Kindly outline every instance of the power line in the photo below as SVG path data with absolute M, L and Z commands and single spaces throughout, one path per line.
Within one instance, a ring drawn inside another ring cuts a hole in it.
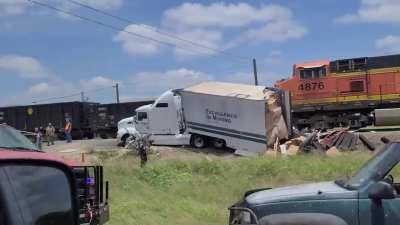
M 68 95 L 60 96 L 56 97 L 52 97 L 40 99 L 38 100 L 32 101 L 32 103 L 37 104 L 35 103 L 46 102 L 52 100 L 64 99 L 73 97 L 82 96 L 82 93 L 91 93 L 98 92 L 104 90 L 108 88 L 112 88 L 112 86 L 108 87 L 99 88 L 85 91 L 82 91 Z
M 240 60 L 247 61 L 245 62 L 249 61 L 249 59 L 245 57 L 234 55 L 225 51 L 192 41 L 193 40 L 186 39 L 172 33 L 160 30 L 156 28 L 153 28 L 147 25 L 143 24 L 143 28 L 160 34 L 180 41 L 185 42 L 198 47 L 213 51 L 213 52 L 225 55 L 230 57 L 234 57 Z M 126 23 L 129 24 L 139 24 L 138 22 L 115 15 L 99 9 L 83 3 L 81 1 L 73 0 L 65 0 L 74 4 L 85 8 L 96 12 L 110 17 Z
M 26 0 L 34 4 L 56 11 L 63 13 L 70 16 L 78 18 L 82 20 L 90 22 L 97 25 L 105 27 L 109 29 L 117 31 L 126 33 L 140 38 L 149 40 L 154 42 L 172 47 L 174 47 L 190 52 L 195 52 L 201 54 L 206 54 L 206 53 L 202 51 L 198 51 L 194 49 L 187 49 L 181 46 L 160 40 L 137 33 L 136 32 L 128 31 L 122 28 L 119 28 L 115 26 L 107 24 L 97 20 L 74 13 L 73 12 L 61 9 L 45 3 L 34 0 Z M 216 57 L 218 56 L 212 54 L 208 56 Z

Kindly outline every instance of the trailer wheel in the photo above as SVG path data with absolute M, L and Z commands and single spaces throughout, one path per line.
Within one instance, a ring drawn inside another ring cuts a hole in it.
M 201 135 L 196 135 L 196 134 L 192 136 L 192 142 L 191 140 L 192 145 L 196 148 L 204 148 L 206 145 L 206 139 L 205 137 Z
M 216 148 L 220 149 L 224 148 L 226 144 L 224 140 L 223 139 L 215 138 L 214 138 L 212 142 L 213 142 L 213 146 Z

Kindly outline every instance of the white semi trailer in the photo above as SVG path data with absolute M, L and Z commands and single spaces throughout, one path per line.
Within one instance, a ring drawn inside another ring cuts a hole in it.
M 288 138 L 290 119 L 290 106 L 288 97 L 283 97 L 276 92 L 263 86 L 255 86 L 239 84 L 216 82 L 205 82 L 187 88 L 167 91 L 158 98 L 155 103 L 137 108 L 134 123 L 137 132 L 145 134 L 152 134 L 153 145 L 192 145 L 198 149 L 210 144 L 218 148 L 227 147 L 235 150 L 235 154 L 246 155 L 252 155 L 264 152 L 268 145 L 274 144 L 275 140 Z

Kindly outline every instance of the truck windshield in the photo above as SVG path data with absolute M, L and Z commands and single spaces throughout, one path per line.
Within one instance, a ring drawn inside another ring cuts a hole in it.
M 3 148 L 17 150 L 38 150 L 36 146 L 27 138 L 18 131 L 6 125 L 0 125 L 0 148 Z
M 372 181 L 376 181 L 381 179 L 397 164 L 400 159 L 400 143 L 393 143 L 386 146 L 379 152 L 374 156 L 357 172 L 351 178 L 346 181 L 337 181 L 337 183 L 342 183 L 345 188 L 353 189 L 357 189 L 367 184 Z

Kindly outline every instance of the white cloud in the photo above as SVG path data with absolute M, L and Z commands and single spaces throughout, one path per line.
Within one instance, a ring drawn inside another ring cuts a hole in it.
M 71 82 L 66 80 L 58 79 L 36 83 L 30 86 L 24 91 L 19 92 L 19 93 L 7 98 L 7 102 L 3 104 L 29 104 L 36 101 L 44 103 L 66 101 L 74 101 L 81 99 L 80 91 L 85 91 L 85 96 L 90 98 L 90 100 L 97 99 L 95 100 L 101 101 L 101 99 L 95 97 L 104 96 L 108 99 L 113 99 L 112 93 L 113 94 L 112 86 L 116 81 L 108 77 L 102 76 L 96 76 L 91 78 L 77 82 Z M 97 92 L 101 88 L 105 88 L 104 92 Z M 57 97 L 69 96 L 64 98 L 59 98 Z
M 185 87 L 209 80 L 215 80 L 238 83 L 250 84 L 254 84 L 254 78 L 252 72 L 236 72 L 228 74 L 210 74 L 205 72 L 193 70 L 185 68 L 181 68 L 164 71 L 154 71 L 140 72 L 133 75 L 129 78 L 118 82 L 121 86 L 121 101 L 148 99 L 156 97 L 162 93 L 169 89 L 181 88 Z M 80 92 L 84 91 L 86 96 L 90 101 L 109 102 L 114 101 L 114 90 L 110 87 L 117 82 L 117 81 L 108 76 L 97 76 L 86 79 L 83 79 L 78 82 L 72 82 L 67 80 L 57 79 L 39 82 L 29 86 L 25 90 L 17 92 L 0 100 L 3 105 L 29 104 L 33 102 L 43 103 L 81 100 Z M 260 85 L 271 85 L 275 80 L 276 74 L 260 72 L 258 78 Z M 96 88 L 105 88 L 103 92 L 97 92 Z M 57 97 L 68 96 L 64 98 Z
M 377 22 L 396 23 L 400 23 L 400 13 L 399 15 L 400 7 L 400 1 L 396 0 L 361 0 L 361 4 L 360 8 L 356 12 L 349 14 L 344 15 L 335 19 L 336 22 L 345 23 L 368 22 Z
M 3 55 L 5 56 L 0 56 L 0 71 L 3 71 L 13 73 L 21 77 L 26 78 L 43 78 L 50 77 L 52 76 L 50 70 L 49 70 L 42 65 L 37 59 L 30 57 L 14 55 Z
M 84 3 L 93 7 L 104 10 L 116 10 L 121 8 L 123 4 L 123 0 L 85 0 Z
M 87 80 L 80 80 L 80 84 L 84 91 L 85 90 L 91 90 L 99 88 L 110 87 L 116 83 L 118 82 L 116 81 L 111 78 L 104 76 L 97 76 Z
M 178 59 L 183 59 L 187 57 L 209 55 L 213 55 L 218 53 L 208 48 L 216 49 L 220 49 L 223 44 L 222 43 L 223 39 L 221 31 L 202 29 L 193 29 L 191 30 L 183 31 L 177 35 L 187 40 L 191 40 L 197 43 L 209 47 L 207 48 L 200 47 L 197 45 L 192 45 L 191 43 L 179 41 L 175 41 L 174 43 L 184 48 L 179 48 L 175 47 L 174 52 Z M 188 51 L 184 49 L 193 49 L 193 51 Z
M 150 37 L 155 39 L 159 39 L 163 40 L 164 38 L 155 32 L 156 28 L 149 26 L 141 24 L 132 24 L 125 27 L 124 32 L 120 31 L 114 38 L 114 41 L 121 43 L 124 50 L 128 53 L 132 55 L 154 55 L 159 53 L 161 48 L 160 44 L 154 41 L 148 40 L 141 37 L 135 36 L 135 34 L 139 34 L 146 37 Z
M 269 23 L 264 26 L 260 28 L 249 29 L 245 34 L 249 39 L 253 39 L 267 41 L 285 41 L 289 39 L 295 39 L 303 37 L 306 34 L 307 30 L 306 28 L 296 22 L 288 20 L 290 21 L 278 21 Z
M 192 85 L 204 81 L 213 79 L 210 75 L 205 73 L 184 68 L 174 70 L 170 70 L 163 72 L 141 72 L 136 74 L 132 77 L 130 81 L 135 87 L 134 89 L 138 96 L 153 96 L 163 92 L 169 89 L 181 88 L 187 86 Z
M 248 25 L 254 22 L 263 22 L 275 20 L 286 20 L 291 18 L 292 14 L 288 8 L 278 5 L 264 5 L 258 8 L 252 6 L 246 3 L 229 4 L 221 2 L 219 3 L 213 3 L 209 5 L 203 5 L 199 3 L 184 3 L 178 7 L 167 10 L 164 14 L 164 24 L 171 26 L 203 27 L 213 26 L 228 27 L 239 27 Z
M 24 13 L 27 11 L 27 7 L 31 4 L 26 0 L 0 0 L 0 16 L 19 15 Z M 123 0 L 87 0 L 83 1 L 79 1 L 82 3 L 101 10 L 116 10 L 121 8 L 123 4 Z M 42 0 L 41 3 L 48 3 L 55 7 L 62 8 L 68 10 L 73 10 L 78 9 L 83 7 L 76 4 L 72 4 L 71 2 L 67 2 L 62 0 Z M 64 14 L 57 14 L 65 18 L 69 18 Z
M 190 43 L 186 41 L 182 41 L 170 36 L 176 36 L 182 39 L 190 40 L 199 44 L 207 46 L 211 48 L 217 48 L 222 38 L 221 32 L 212 30 L 199 29 L 183 30 L 179 32 L 168 32 L 169 35 L 163 35 L 159 33 L 164 33 L 167 31 L 162 31 L 156 32 L 158 28 L 142 24 L 132 24 L 125 27 L 124 31 L 119 32 L 114 38 L 114 41 L 122 44 L 122 48 L 129 54 L 133 56 L 150 56 L 158 54 L 163 50 L 164 45 L 154 40 L 162 41 L 164 43 L 173 47 L 173 51 L 177 58 L 182 59 L 189 56 L 194 56 L 215 54 L 216 52 Z M 153 39 L 152 41 L 135 35 L 136 34 Z
M 163 24 L 164 26 L 180 30 L 198 28 L 208 29 L 213 28 L 218 28 L 225 31 L 229 28 L 239 28 L 247 30 L 239 41 L 233 41 L 237 44 L 255 38 L 262 41 L 284 41 L 290 39 L 302 38 L 308 30 L 302 25 L 293 19 L 293 13 L 289 8 L 279 5 L 274 4 L 264 5 L 257 7 L 244 3 L 231 4 L 223 3 L 213 3 L 209 5 L 204 5 L 197 3 L 185 3 L 177 7 L 168 10 L 164 13 Z M 243 34 L 239 30 L 238 35 Z
M 28 4 L 26 0 L 0 0 L 0 16 L 9 15 L 18 15 L 24 13 Z
M 33 85 L 28 88 L 28 93 L 32 94 L 36 94 L 47 93 L 51 88 L 51 87 L 48 82 L 43 82 L 41 83 L 40 83 Z
M 389 35 L 380 39 L 376 40 L 375 44 L 378 49 L 381 49 L 387 52 L 392 53 L 396 53 L 400 52 L 400 36 L 397 36 Z
M 279 50 L 272 50 L 264 60 L 265 63 L 269 65 L 279 65 L 283 63 L 283 52 Z
M 293 18 L 293 13 L 289 8 L 279 5 L 271 4 L 267 5 L 253 6 L 247 3 L 227 4 L 229 3 L 213 3 L 208 5 L 197 3 L 183 3 L 183 4 L 165 11 L 161 23 L 161 28 L 154 27 L 141 24 L 132 24 L 126 27 L 124 32 L 120 32 L 114 37 L 114 41 L 121 43 L 124 50 L 130 54 L 136 56 L 140 55 L 145 56 L 155 55 L 161 53 L 164 49 L 162 44 L 135 36 L 135 33 L 164 42 L 173 47 L 173 52 L 179 60 L 189 57 L 194 57 L 212 55 L 218 52 L 210 49 L 226 50 L 255 39 L 259 41 L 285 41 L 289 39 L 295 39 L 303 37 L 307 33 L 307 29 Z M 177 40 L 180 38 L 190 41 Z M 166 36 L 159 33 L 168 33 Z M 178 39 L 170 36 L 180 37 Z M 198 46 L 197 44 L 203 45 L 203 47 Z M 196 44 L 188 42 L 195 42 Z
M 62 9 L 66 11 L 73 11 L 73 12 L 80 9 L 81 8 L 85 8 L 86 10 L 90 10 L 83 6 L 81 5 L 86 5 L 90 7 L 92 7 L 99 10 L 117 10 L 121 8 L 123 4 L 123 0 L 85 0 L 75 1 L 79 4 L 74 4 L 74 3 L 70 1 L 60 0 L 47 0 L 51 5 Z M 71 20 L 75 20 L 78 18 L 66 14 L 61 12 L 57 12 L 57 15 L 61 17 L 62 18 Z
M 44 82 L 40 82 L 29 86 L 25 89 L 27 90 L 19 91 L 16 95 L 15 93 L 3 99 L 2 104 L 5 105 L 13 105 L 30 104 L 33 102 L 41 103 L 58 102 L 75 100 L 79 100 L 81 96 L 77 95 L 71 98 L 62 98 L 52 99 L 50 98 L 65 96 L 73 94 L 79 92 L 79 88 L 75 85 L 71 83 L 63 81 L 48 81 Z M 48 101 L 42 101 L 48 99 Z

